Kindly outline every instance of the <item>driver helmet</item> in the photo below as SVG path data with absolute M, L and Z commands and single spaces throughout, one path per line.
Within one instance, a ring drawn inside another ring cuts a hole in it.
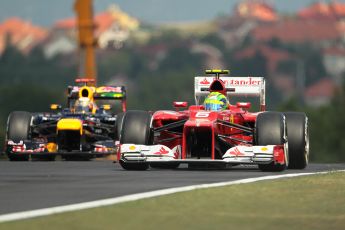
M 80 112 L 84 113 L 88 112 L 92 112 L 93 108 L 93 104 L 89 98 L 85 97 L 82 97 L 78 99 L 75 104 L 75 112 Z
M 219 111 L 227 109 L 229 104 L 227 99 L 224 94 L 217 92 L 211 92 L 206 98 L 204 102 L 204 104 L 205 110 L 212 111 Z

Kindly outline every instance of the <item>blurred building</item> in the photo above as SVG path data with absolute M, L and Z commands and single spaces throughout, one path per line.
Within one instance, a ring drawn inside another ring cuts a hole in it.
M 29 22 L 23 20 L 19 18 L 14 17 L 6 20 L 0 24 L 0 55 L 4 51 L 8 43 L 16 47 L 20 51 L 25 54 L 28 54 L 32 49 L 43 41 L 48 35 L 48 31 L 42 27 L 36 26 Z
M 241 50 L 235 54 L 235 58 L 240 60 L 241 59 L 246 59 L 254 57 L 257 53 L 260 53 L 265 58 L 267 62 L 267 67 L 266 65 L 267 70 L 270 75 L 274 75 L 276 73 L 279 62 L 286 61 L 290 59 L 291 59 L 291 55 L 287 51 L 274 48 L 264 44 L 255 44 L 250 46 L 249 46 Z
M 252 37 L 255 41 L 264 42 L 270 41 L 274 39 L 277 39 L 284 43 L 292 43 L 296 44 L 309 43 L 313 44 L 317 46 L 322 46 L 326 47 L 333 44 L 337 42 L 345 43 L 345 27 L 343 21 L 328 21 L 310 20 L 296 19 L 288 19 L 282 20 L 273 24 L 267 25 L 260 25 L 255 28 L 251 32 Z
M 243 42 L 243 41 L 250 33 L 253 29 L 262 24 L 269 25 L 279 20 L 279 15 L 273 6 L 266 1 L 260 0 L 246 0 L 238 3 L 234 8 L 231 15 L 219 21 L 219 36 L 224 40 L 227 47 L 232 48 Z
M 329 2 L 319 1 L 314 3 L 307 7 L 300 10 L 297 14 L 299 18 L 307 20 L 337 20 L 345 18 L 345 4 L 337 1 L 332 0 L 334 1 Z
M 335 43 L 345 43 L 345 4 L 336 1 L 332 1 L 329 3 L 318 1 L 298 11 L 295 17 L 283 18 L 270 25 L 260 25 L 252 30 L 251 34 L 256 41 L 269 41 L 275 38 L 284 43 L 292 43 L 296 44 L 307 43 L 311 43 L 317 46 L 327 47 L 332 45 Z
M 44 42 L 43 47 L 44 53 L 47 58 L 53 57 L 57 55 L 64 55 L 69 54 L 77 50 L 78 46 L 77 39 L 76 26 L 76 22 L 74 18 L 60 20 L 54 24 L 50 31 L 49 35 Z
M 130 33 L 138 29 L 140 24 L 138 20 L 130 16 L 115 5 L 111 5 L 105 12 L 98 13 L 94 18 L 96 27 L 95 28 L 95 36 L 98 41 L 98 46 L 102 49 L 110 47 L 120 48 L 129 37 Z M 44 46 L 45 53 L 48 58 L 56 55 L 69 53 L 75 51 L 77 48 L 76 18 L 66 18 L 68 19 L 63 19 L 56 22 L 51 31 L 49 38 Z
M 279 17 L 276 11 L 273 7 L 273 6 L 262 0 L 261 1 L 257 0 L 247 0 L 239 3 L 235 6 L 233 15 L 238 18 L 267 22 L 272 22 L 276 21 L 280 18 Z
M 345 47 L 341 46 L 340 47 L 336 46 L 334 46 L 323 50 L 323 62 L 326 69 L 327 73 L 329 73 L 336 83 L 340 84 L 344 81 L 345 69 Z

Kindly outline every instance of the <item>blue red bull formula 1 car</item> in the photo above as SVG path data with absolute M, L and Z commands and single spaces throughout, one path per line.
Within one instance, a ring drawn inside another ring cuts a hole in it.
M 111 112 L 111 105 L 102 103 L 104 102 L 111 103 L 117 100 L 121 101 L 121 112 L 126 112 L 126 92 L 124 86 L 105 86 L 97 87 L 91 86 L 94 80 L 90 79 L 77 79 L 76 82 L 80 85 L 68 87 L 68 107 L 62 110 L 60 105 L 51 105 L 52 112 L 46 113 L 32 113 L 21 111 L 16 111 L 11 113 L 8 118 L 5 147 L 5 152 L 10 160 L 21 161 L 29 160 L 30 158 L 38 160 L 54 160 L 56 155 L 60 155 L 67 160 L 80 159 L 84 160 L 116 153 L 116 144 L 119 134 L 119 129 L 116 122 L 118 118 L 121 119 L 122 115 Z M 95 102 L 104 104 L 99 107 Z
M 214 76 L 203 76 L 195 77 L 195 95 L 196 105 L 187 107 L 187 102 L 174 102 L 176 111 L 164 110 L 151 113 L 144 111 L 127 111 L 121 121 L 120 146 L 118 152 L 118 161 L 125 170 L 145 170 L 150 167 L 163 168 L 176 168 L 181 164 L 188 164 L 189 168 L 204 166 L 212 166 L 221 167 L 242 164 L 254 164 L 264 171 L 281 171 L 287 168 L 296 169 L 303 169 L 308 165 L 309 149 L 309 142 L 308 119 L 304 113 L 294 112 L 283 113 L 279 112 L 265 111 L 266 106 L 265 99 L 265 80 L 261 77 L 229 77 L 220 75 L 229 73 L 229 71 L 217 70 L 207 70 L 206 73 Z M 248 112 L 251 104 L 247 102 L 239 102 L 233 105 L 229 103 L 229 99 L 238 96 L 244 97 L 251 96 L 258 97 L 260 101 L 260 112 Z

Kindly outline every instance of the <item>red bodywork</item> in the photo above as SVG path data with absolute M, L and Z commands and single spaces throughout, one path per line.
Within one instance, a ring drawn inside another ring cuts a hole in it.
M 237 106 L 230 105 L 227 111 L 206 111 L 203 106 L 190 106 L 188 110 L 182 111 L 159 111 L 153 114 L 153 121 L 152 125 L 154 130 L 181 121 L 182 125 L 172 129 L 161 130 L 159 134 L 155 134 L 154 144 L 162 144 L 172 149 L 178 145 L 182 145 L 182 150 L 181 159 L 198 158 L 213 159 L 220 159 L 225 152 L 230 146 L 243 145 L 253 145 L 253 132 L 247 131 L 253 128 L 257 117 L 257 113 L 251 113 Z M 239 125 L 240 129 L 231 125 L 231 124 Z M 242 130 L 242 126 L 249 129 L 246 131 Z M 228 146 L 223 148 L 221 146 Z

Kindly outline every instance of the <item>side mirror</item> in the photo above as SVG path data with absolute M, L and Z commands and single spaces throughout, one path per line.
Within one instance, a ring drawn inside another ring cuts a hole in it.
M 173 105 L 175 109 L 182 108 L 187 108 L 188 107 L 188 103 L 186 102 L 173 102 Z
M 238 108 L 247 109 L 249 109 L 251 107 L 251 103 L 249 102 L 237 102 L 236 105 Z
M 112 105 L 106 104 L 102 105 L 101 108 L 105 110 L 106 111 L 112 110 L 111 109 L 112 107 L 110 106 Z
M 50 107 L 51 110 L 59 110 L 63 107 L 61 105 L 57 104 L 51 104 Z

